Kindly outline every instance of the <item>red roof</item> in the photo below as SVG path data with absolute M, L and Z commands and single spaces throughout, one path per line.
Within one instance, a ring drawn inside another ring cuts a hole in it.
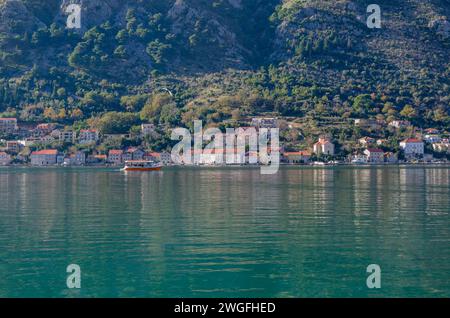
M 142 151 L 140 149 L 135 147 L 130 147 L 132 148 L 128 148 L 127 152 L 129 153 L 133 153 L 137 151 Z
M 123 151 L 121 150 L 110 150 L 109 153 L 109 155 L 122 155 L 123 153 Z
M 327 140 L 320 140 L 316 143 L 314 144 L 316 145 L 320 145 L 331 144 L 331 143 L 330 141 L 326 139 Z
M 148 152 L 144 154 L 146 155 L 144 156 L 146 156 L 156 157 L 154 158 L 159 157 L 162 155 L 160 153 L 154 152 Z
M 420 140 L 416 138 L 409 138 L 405 140 L 402 142 L 409 143 L 422 143 L 422 140 Z
M 5 152 L 0 152 L 0 155 L 5 156 L 8 154 Z
M 299 152 L 286 152 L 285 151 L 284 156 L 311 156 L 311 152 L 307 151 L 301 151 Z
M 0 120 L 7 121 L 5 120 L 11 121 L 12 120 L 17 121 L 17 119 L 15 118 L 0 118 Z
M 53 149 L 48 149 L 50 150 L 46 150 L 36 151 L 31 154 L 32 155 L 55 155 L 55 157 L 58 153 L 58 151 Z

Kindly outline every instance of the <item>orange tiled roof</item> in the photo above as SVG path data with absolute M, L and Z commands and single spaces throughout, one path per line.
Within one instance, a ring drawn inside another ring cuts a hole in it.
M 311 156 L 311 152 L 309 151 L 301 151 L 299 152 L 286 152 L 285 151 L 284 156 Z
M 123 154 L 123 151 L 122 150 L 110 150 L 109 153 L 111 155 L 117 155 L 121 154 L 119 155 Z
M 58 153 L 58 151 L 53 149 L 47 149 L 49 150 L 45 150 L 37 151 L 33 152 L 32 155 L 57 155 Z
M 415 138 L 409 138 L 405 140 L 402 142 L 409 143 L 422 143 L 422 140 Z

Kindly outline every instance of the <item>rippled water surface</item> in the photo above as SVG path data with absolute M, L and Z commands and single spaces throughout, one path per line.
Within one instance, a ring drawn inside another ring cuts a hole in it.
M 377 296 L 434 297 L 450 297 L 450 169 L 446 167 L 403 167 L 340 168 L 284 168 L 275 176 L 262 176 L 259 169 L 241 168 L 206 169 L 168 169 L 162 172 L 126 174 L 113 169 L 57 169 L 0 168 L 0 297 L 120 297 L 373 297 Z M 69 291 L 66 286 L 66 266 L 73 263 L 81 265 L 82 289 Z M 368 264 L 379 264 L 382 269 L 382 289 L 370 291 L 366 286 Z

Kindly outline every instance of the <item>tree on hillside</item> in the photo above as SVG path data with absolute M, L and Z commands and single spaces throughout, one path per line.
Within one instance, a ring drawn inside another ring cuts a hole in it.
M 164 105 L 173 104 L 176 106 L 172 98 L 169 94 L 165 93 L 160 93 L 151 96 L 146 103 L 140 113 L 140 117 L 142 121 L 156 122 L 160 121 L 158 120 Z

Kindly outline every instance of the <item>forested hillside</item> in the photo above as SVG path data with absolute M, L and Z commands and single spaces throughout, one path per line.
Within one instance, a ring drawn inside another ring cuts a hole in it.
M 0 114 L 19 117 L 23 121 L 56 121 L 69 124 L 78 123 L 85 125 L 90 117 L 99 119 L 109 112 L 120 112 L 124 119 L 136 116 L 142 119 L 171 125 L 188 124 L 196 117 L 211 123 L 218 123 L 245 115 L 274 112 L 283 116 L 319 118 L 324 117 L 375 117 L 390 120 L 400 118 L 409 119 L 419 126 L 449 127 L 450 91 L 450 0 L 423 1 L 419 0 L 377 1 L 382 10 L 382 28 L 370 30 L 366 25 L 368 1 L 250 0 L 45 0 L 0 0 Z M 65 8 L 71 3 L 82 4 L 82 29 L 67 30 Z

